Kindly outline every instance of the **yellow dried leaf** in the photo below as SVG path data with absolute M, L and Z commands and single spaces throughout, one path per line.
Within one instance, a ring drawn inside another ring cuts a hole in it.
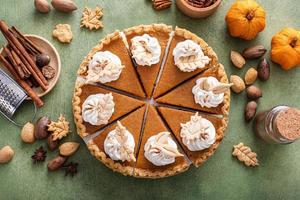
M 89 29 L 89 30 L 102 28 L 104 27 L 102 22 L 100 20 L 103 16 L 103 9 L 99 7 L 94 8 L 96 9 L 91 9 L 86 7 L 85 8 L 82 15 L 81 22 L 81 26 L 79 27 L 85 27 Z
M 238 160 L 242 162 L 247 166 L 257 166 L 259 165 L 257 157 L 257 154 L 251 151 L 251 149 L 243 144 L 244 143 L 240 143 L 236 145 L 234 145 L 234 147 L 232 155 L 237 157 Z
M 48 131 L 52 132 L 52 140 L 54 141 L 59 140 L 64 137 L 68 135 L 70 132 L 70 128 L 69 123 L 61 114 L 57 122 L 55 122 L 51 121 L 51 122 L 48 126 Z

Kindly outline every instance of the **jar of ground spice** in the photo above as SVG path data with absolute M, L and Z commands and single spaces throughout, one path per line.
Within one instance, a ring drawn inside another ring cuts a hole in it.
M 286 106 L 277 106 L 268 111 L 262 112 L 258 114 L 255 120 L 254 128 L 257 135 L 258 135 L 264 140 L 270 143 L 283 144 L 288 144 L 293 142 L 300 138 L 300 110 Z

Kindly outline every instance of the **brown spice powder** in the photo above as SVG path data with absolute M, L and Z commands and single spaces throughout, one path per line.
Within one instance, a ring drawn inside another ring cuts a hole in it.
M 282 136 L 290 140 L 295 140 L 299 138 L 300 138 L 300 110 L 294 108 L 290 108 L 282 111 L 278 114 L 275 120 L 275 124 L 278 131 Z

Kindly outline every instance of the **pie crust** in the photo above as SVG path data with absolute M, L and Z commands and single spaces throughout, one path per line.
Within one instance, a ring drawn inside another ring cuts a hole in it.
M 219 64 L 217 56 L 204 40 L 187 30 L 176 27 L 173 32 L 171 27 L 163 24 L 153 24 L 151 25 L 142 25 L 126 29 L 123 33 L 118 31 L 108 35 L 97 44 L 89 53 L 80 65 L 74 91 L 73 104 L 74 121 L 77 127 L 77 131 L 80 136 L 86 139 L 88 148 L 92 154 L 100 161 L 113 170 L 123 174 L 141 178 L 160 178 L 174 175 L 185 171 L 189 168 L 192 160 L 194 165 L 198 167 L 212 155 L 220 143 L 224 135 L 224 132 L 227 126 L 230 103 L 230 90 L 224 93 L 224 101 L 218 112 L 214 109 L 200 109 L 189 104 L 180 104 L 179 99 L 182 101 L 189 101 L 185 98 L 181 97 L 184 93 L 171 97 L 165 98 L 178 88 L 185 87 L 190 81 L 196 77 L 204 76 L 209 74 L 216 77 L 223 83 L 228 83 L 228 79 L 223 65 Z M 177 143 L 180 151 L 186 155 L 183 157 L 177 157 L 175 163 L 165 166 L 160 167 L 152 165 L 147 162 L 144 155 L 144 143 L 150 136 L 156 134 L 160 131 L 167 131 L 171 132 L 171 127 L 163 116 L 159 114 L 154 106 L 166 106 L 178 111 L 183 110 L 193 113 L 199 110 L 212 117 L 210 113 L 219 114 L 220 122 L 217 129 L 217 138 L 214 144 L 195 159 L 188 160 L 189 153 L 182 145 L 181 141 L 176 139 L 176 134 L 171 135 Z M 123 64 L 131 70 L 129 74 L 126 70 L 126 78 L 122 77 L 122 73 L 119 79 L 108 84 L 100 84 L 92 86 L 98 87 L 129 98 L 123 101 L 125 107 L 130 106 L 134 102 L 141 102 L 136 104 L 136 108 L 124 111 L 120 117 L 111 121 L 107 125 L 99 127 L 95 133 L 87 133 L 87 126 L 83 120 L 81 113 L 81 107 L 83 99 L 80 98 L 82 94 L 90 92 L 86 90 L 84 77 L 87 75 L 87 67 L 93 55 L 99 50 L 114 48 L 114 53 L 119 56 Z M 144 107 L 143 106 L 148 103 L 148 108 L 144 113 L 142 126 L 135 151 L 138 160 L 134 163 L 125 163 L 114 161 L 106 155 L 99 145 L 96 140 L 98 134 L 107 132 L 118 120 L 122 121 Z M 140 70 L 135 67 L 131 61 L 128 40 L 132 37 L 146 33 L 152 33 L 155 38 L 160 31 L 164 36 L 167 32 L 169 35 L 167 46 L 162 52 L 160 63 L 152 71 L 146 66 L 144 70 Z M 211 58 L 210 63 L 202 69 L 198 69 L 193 72 L 181 72 L 174 64 L 172 52 L 177 43 L 187 39 L 191 39 L 200 45 L 205 55 Z M 147 99 L 143 89 L 145 86 L 150 88 L 146 91 Z M 169 106 L 165 104 L 173 104 L 173 106 Z M 132 102 L 130 99 L 137 100 Z

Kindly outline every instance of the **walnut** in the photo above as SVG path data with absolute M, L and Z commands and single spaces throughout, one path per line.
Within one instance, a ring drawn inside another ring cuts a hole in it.
M 89 30 L 96 29 L 96 30 L 104 27 L 102 22 L 100 20 L 103 16 L 103 9 L 99 7 L 97 7 L 94 9 L 92 9 L 85 7 L 83 12 L 82 15 L 81 22 L 81 26 L 79 27 L 85 27 L 89 29 Z
M 153 8 L 156 10 L 161 10 L 169 8 L 172 4 L 172 0 L 152 0 Z
M 57 122 L 55 122 L 51 121 L 51 122 L 48 126 L 48 131 L 52 132 L 52 140 L 54 141 L 59 140 L 66 136 L 70 133 L 70 128 L 69 123 L 61 114 Z
M 257 158 L 257 154 L 251 151 L 251 149 L 243 144 L 244 143 L 240 143 L 236 145 L 234 145 L 234 149 L 232 155 L 237 157 L 238 160 L 242 162 L 247 166 L 258 166 L 259 164 Z
M 72 31 L 71 30 L 71 26 L 68 24 L 58 24 L 53 31 L 52 36 L 53 34 L 53 37 L 57 38 L 60 42 L 65 43 L 70 43 L 73 37 Z

